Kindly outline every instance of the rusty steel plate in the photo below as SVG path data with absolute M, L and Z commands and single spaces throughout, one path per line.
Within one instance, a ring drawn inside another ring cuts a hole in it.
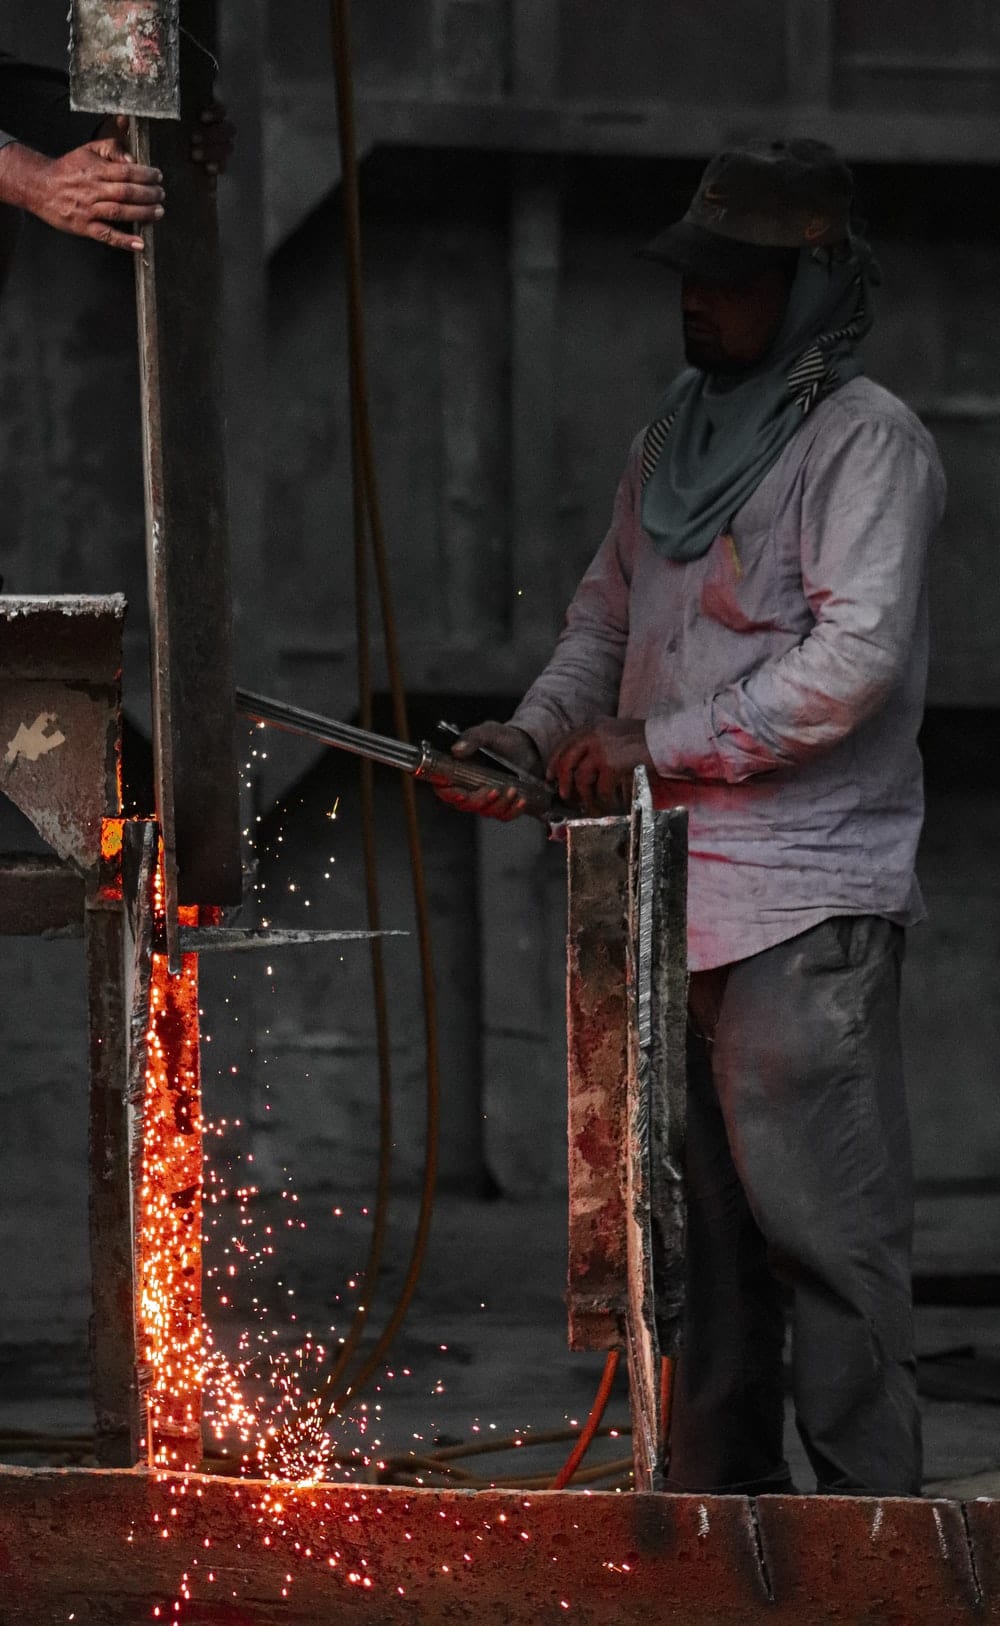
M 6 595 L 0 596 L 0 680 L 62 680 L 108 688 L 118 684 L 122 662 L 122 632 L 127 603 L 122 595 Z
M 939 1626 L 1000 1623 L 1000 1599 L 980 1560 L 981 1547 L 1000 1531 L 1000 1504 L 828 1498 L 719 1498 L 669 1495 L 439 1491 L 352 1485 L 292 1487 L 203 1476 L 157 1476 L 136 1472 L 0 1469 L 0 1616 L 20 1626 L 46 1626 L 73 1618 L 77 1626 L 132 1626 L 139 1620 L 181 1620 L 188 1626 L 534 1626 L 652 1626 Z
M 70 13 L 71 31 L 70 60 L 71 105 L 76 110 L 107 114 L 125 114 L 158 119 L 179 119 L 181 111 L 179 62 L 180 0 L 72 0 Z
M 624 817 L 567 823 L 568 904 L 567 973 L 569 1228 L 567 1299 L 570 1347 L 577 1351 L 622 1348 L 627 1306 L 625 1143 L 628 1018 L 625 917 L 627 908 L 629 822 Z
M 105 597 L 0 598 L 0 790 L 19 808 L 58 857 L 95 882 L 100 864 L 103 819 L 118 812 L 121 652 L 124 599 L 117 595 Z
M 961 1503 L 942 1500 L 817 1497 L 761 1497 L 756 1503 L 762 1562 L 770 1591 L 789 1609 L 808 1621 L 818 1599 L 835 1604 L 844 1622 L 878 1622 L 880 1626 L 912 1626 L 913 1622 L 930 1621 L 946 1626 L 952 1621 L 1000 1619 L 1000 1597 L 992 1585 L 987 1589 L 980 1557 L 1000 1530 L 1000 1504 L 993 1502 L 977 1536 Z M 968 1511 L 984 1509 L 988 1504 L 972 1503 Z

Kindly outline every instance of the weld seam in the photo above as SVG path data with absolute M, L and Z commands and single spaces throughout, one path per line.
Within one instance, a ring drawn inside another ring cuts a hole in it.
M 970 1568 L 974 1589 L 974 1599 L 976 1607 L 982 1608 L 985 1601 L 984 1593 L 977 1567 L 974 1536 L 969 1521 L 968 1505 L 964 1501 L 960 1504 L 962 1520 L 967 1546 Z
M 748 1503 L 750 1520 L 754 1545 L 760 1577 L 769 1602 L 774 1602 L 775 1598 L 765 1554 L 763 1541 L 755 1498 L 749 1496 Z

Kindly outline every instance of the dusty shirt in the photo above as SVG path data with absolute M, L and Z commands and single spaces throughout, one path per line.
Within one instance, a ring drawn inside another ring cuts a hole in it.
M 660 777 L 653 786 L 658 806 L 685 804 L 690 810 L 689 957 L 693 971 L 744 959 L 836 914 L 876 913 L 909 924 L 924 912 L 913 867 L 923 812 L 922 769 L 916 741 L 924 704 L 927 663 L 926 550 L 944 505 L 945 482 L 933 440 L 912 413 L 890 393 L 861 376 L 818 405 L 725 532 L 700 560 L 680 564 L 658 556 L 640 525 L 642 437 L 634 444 L 617 494 L 611 528 L 573 599 L 555 654 L 512 718 L 547 757 L 567 731 L 603 715 L 644 718 L 648 748 Z
M 0 149 L 16 140 L 51 156 L 57 156 L 95 138 L 100 122 L 95 115 L 74 113 L 70 108 L 68 79 L 65 73 L 21 62 L 5 51 L 0 53 Z

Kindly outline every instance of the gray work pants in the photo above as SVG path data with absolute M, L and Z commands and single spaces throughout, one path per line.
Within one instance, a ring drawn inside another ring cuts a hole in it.
M 912 1182 L 910 1138 L 901 1067 L 898 1012 L 903 930 L 877 916 L 834 918 L 750 959 L 692 976 L 689 1002 L 688 1259 L 684 1343 L 676 1372 L 668 1490 L 757 1493 L 792 1489 L 783 1451 L 782 1357 L 787 1306 L 791 1313 L 793 1393 L 797 1425 L 823 1494 L 920 1494 L 921 1450 L 913 1349 L 911 1294 Z

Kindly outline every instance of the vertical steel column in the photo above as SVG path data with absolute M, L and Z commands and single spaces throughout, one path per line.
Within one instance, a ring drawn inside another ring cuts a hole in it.
M 654 811 L 645 771 L 636 775 L 632 817 L 570 822 L 568 829 L 569 901 L 568 978 L 570 1223 L 568 1304 L 570 1347 L 583 1350 L 625 1348 L 628 1354 L 636 1489 L 659 1489 L 665 1472 L 668 1419 L 662 1400 L 662 1358 L 678 1354 L 684 1298 L 684 1199 L 682 1166 L 686 1102 L 686 811 Z
M 685 1210 L 682 1164 L 686 1103 L 686 811 L 654 811 L 646 770 L 640 768 L 635 775 L 629 842 L 628 935 L 628 1042 L 626 1216 L 628 1300 L 627 1334 L 635 1489 L 648 1492 L 661 1489 L 666 1470 L 669 1418 L 662 1399 L 663 1359 L 675 1358 L 679 1351 L 684 1297 L 684 1242 Z
M 150 1461 L 168 1467 L 196 1467 L 201 1461 L 202 1309 L 201 1216 L 203 1157 L 197 955 L 180 955 L 173 928 L 198 923 L 198 906 L 238 902 L 242 893 L 226 470 L 221 403 L 222 286 L 214 181 L 191 162 L 190 139 L 197 120 L 213 99 L 218 28 L 216 0 L 181 0 L 180 123 L 137 122 L 132 126 L 135 155 L 163 171 L 168 198 L 167 217 L 147 238 L 147 250 L 136 266 L 142 384 L 158 793 L 163 849 L 158 915 L 167 929 L 166 953 L 152 953 L 141 1122 L 141 1175 L 136 1201 L 138 1335 Z
M 238 903 L 242 891 L 226 482 L 221 403 L 221 272 L 214 181 L 190 160 L 191 131 L 213 97 L 216 39 L 216 0 L 181 0 L 181 121 L 136 122 L 134 140 L 136 156 L 163 171 L 168 198 L 166 219 L 146 234 L 147 248 L 137 267 L 145 442 L 147 525 L 154 651 L 154 689 L 159 815 L 163 831 L 168 899 L 172 900 L 176 854 L 176 896 L 183 905 Z
M 153 726 L 158 816 L 163 835 L 166 915 L 171 966 L 178 970 L 176 904 L 215 905 L 239 902 L 242 891 L 225 463 L 221 401 L 221 270 L 214 179 L 191 160 L 191 138 L 198 120 L 214 99 L 218 0 L 133 0 L 127 5 L 108 5 L 105 0 L 71 0 L 71 85 L 73 105 L 86 111 L 131 115 L 133 155 L 163 171 L 168 197 L 166 218 L 143 232 L 146 247 L 136 261 L 152 653 Z
M 134 1292 L 126 1088 L 128 1068 L 127 980 L 128 930 L 120 885 L 110 884 L 87 902 L 85 914 L 90 1066 L 89 1133 L 89 1221 L 91 1272 L 91 1314 L 89 1335 L 97 1462 L 102 1467 L 132 1467 L 140 1460 L 141 1450 L 133 1306 Z M 121 820 L 107 820 L 108 845 L 121 845 Z

